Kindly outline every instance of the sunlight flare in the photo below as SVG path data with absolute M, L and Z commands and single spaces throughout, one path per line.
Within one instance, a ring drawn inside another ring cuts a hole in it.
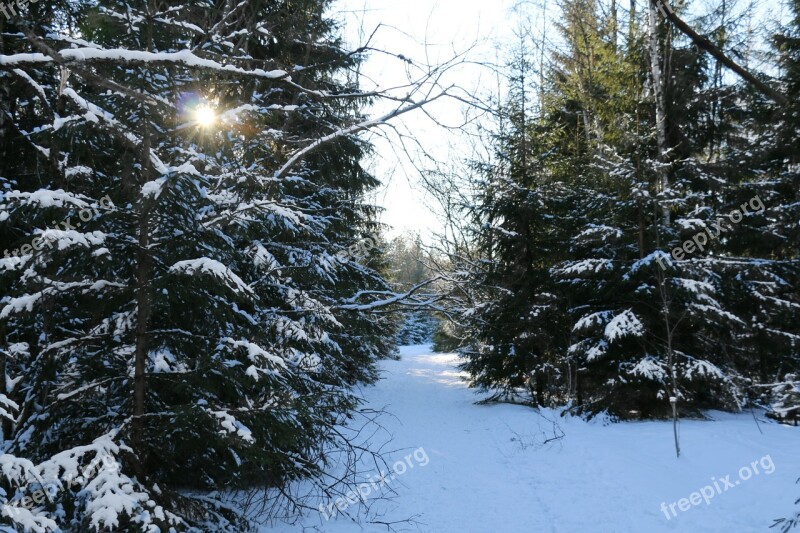
M 194 110 L 194 116 L 198 125 L 203 128 L 210 128 L 217 122 L 217 114 L 215 109 L 208 105 L 203 105 Z

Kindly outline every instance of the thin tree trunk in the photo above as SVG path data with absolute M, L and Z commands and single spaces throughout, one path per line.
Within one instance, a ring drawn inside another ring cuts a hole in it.
M 137 475 L 143 476 L 144 470 L 144 415 L 146 411 L 146 368 L 149 352 L 149 325 L 151 314 L 151 290 L 152 264 L 150 254 L 150 226 L 149 221 L 150 199 L 141 197 L 138 227 L 138 244 L 136 258 L 136 281 L 135 296 L 137 307 L 137 317 L 134 364 L 133 438 L 138 456 L 138 460 L 135 469 Z M 151 159 L 152 145 L 151 130 L 149 126 L 149 113 L 145 105 L 142 105 L 142 139 L 141 160 L 142 174 L 140 185 L 150 181 L 154 173 Z M 147 50 L 153 49 L 153 22 L 152 17 L 155 12 L 155 8 L 151 0 L 149 8 L 147 35 Z
M 664 167 L 667 149 L 666 144 L 666 117 L 662 68 L 662 57 L 658 33 L 658 20 L 655 8 L 655 0 L 649 3 L 649 26 L 648 31 L 651 75 L 656 117 L 657 160 L 659 164 L 658 173 L 658 192 L 665 193 L 669 188 L 669 177 Z M 667 227 L 670 222 L 670 215 L 668 206 L 665 201 L 662 205 L 662 222 Z
M 137 318 L 134 377 L 134 416 L 141 417 L 145 412 L 145 394 L 146 386 L 145 375 L 146 363 L 148 355 L 148 326 L 150 318 L 151 304 L 150 291 L 151 263 L 149 255 L 149 247 L 150 243 L 149 234 L 148 214 L 145 208 L 140 215 L 137 257 L 136 278 L 136 288 Z
M 611 24 L 610 33 L 611 41 L 614 53 L 616 54 L 618 45 L 617 35 L 618 31 L 618 22 L 617 7 L 616 0 L 612 0 L 610 9 L 611 13 Z
M 669 400 L 672 412 L 673 424 L 673 431 L 676 457 L 680 457 L 680 449 L 678 431 L 678 394 L 677 375 L 675 365 L 675 355 L 673 347 L 673 328 L 671 324 L 669 312 L 670 305 L 669 290 L 665 273 L 659 269 L 657 273 L 665 328 L 665 333 L 667 345 L 667 361 L 670 375 Z
M 540 112 L 543 112 L 545 104 L 545 85 L 546 81 L 545 76 L 545 56 L 547 28 L 547 0 L 544 0 L 542 11 L 542 24 L 540 45 L 539 70 L 539 108 Z
M 677 378 L 675 368 L 674 353 L 672 345 L 672 336 L 671 325 L 669 320 L 668 309 L 665 307 L 665 324 L 667 331 L 668 362 L 670 370 L 672 385 L 672 394 L 670 397 L 670 403 L 672 411 L 673 421 L 673 429 L 676 457 L 680 458 L 680 449 L 678 431 L 678 408 L 677 410 L 678 397 Z
M 64 168 L 62 168 L 61 147 L 61 142 L 60 135 L 55 131 L 50 135 L 51 143 L 49 155 L 50 171 L 57 188 L 66 188 Z M 60 67 L 59 91 L 56 100 L 55 113 L 60 117 L 66 117 L 66 96 L 62 93 L 66 89 L 68 80 L 70 76 L 70 71 L 64 67 Z
M 644 211 L 641 199 L 637 200 L 638 207 L 637 211 L 638 213 L 638 246 L 640 258 L 642 260 L 645 256 L 645 231 L 646 227 L 645 222 Z

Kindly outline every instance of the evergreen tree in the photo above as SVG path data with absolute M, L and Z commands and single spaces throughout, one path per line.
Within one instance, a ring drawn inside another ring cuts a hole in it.
M 564 371 L 555 363 L 559 344 L 565 341 L 564 324 L 558 312 L 560 301 L 548 288 L 548 265 L 564 253 L 564 236 L 573 223 L 567 215 L 569 195 L 558 180 L 557 171 L 538 158 L 546 142 L 548 131 L 531 117 L 531 67 L 524 43 L 517 50 L 511 65 L 509 101 L 497 111 L 500 117 L 498 130 L 493 134 L 494 152 L 491 161 L 474 163 L 475 207 L 471 211 L 475 236 L 475 248 L 481 259 L 472 265 L 465 283 L 476 287 L 474 302 L 462 312 L 470 343 L 461 351 L 467 361 L 461 366 L 471 374 L 471 384 L 485 390 L 496 389 L 505 397 L 523 386 L 531 395 L 532 400 L 542 406 L 564 398 L 559 388 L 565 379 Z
M 754 155 L 765 173 L 776 185 L 770 200 L 771 208 L 769 217 L 762 225 L 768 231 L 761 231 L 769 240 L 765 242 L 754 235 L 747 245 L 754 247 L 770 245 L 777 250 L 775 260 L 782 260 L 787 275 L 766 280 L 764 295 L 760 299 L 780 302 L 780 313 L 774 314 L 760 330 L 779 333 L 781 337 L 771 347 L 772 351 L 760 359 L 769 361 L 769 381 L 779 382 L 765 398 L 770 404 L 770 413 L 775 419 L 796 424 L 800 416 L 800 382 L 797 370 L 800 366 L 800 339 L 796 327 L 800 305 L 798 266 L 800 259 L 800 228 L 797 223 L 800 218 L 800 170 L 797 165 L 800 154 L 800 104 L 796 96 L 800 91 L 800 2 L 794 0 L 789 3 L 792 18 L 786 27 L 773 38 L 773 44 L 777 52 L 782 74 L 782 87 L 784 94 L 793 95 L 786 106 L 778 107 L 767 104 L 754 105 L 751 119 L 765 139 Z M 775 526 L 785 533 L 794 528 L 800 528 L 800 507 L 791 516 L 776 520 Z M 795 503 L 800 505 L 800 498 Z
M 471 278 L 483 291 L 467 314 L 476 342 L 464 350 L 475 386 L 510 391 L 530 386 L 537 404 L 545 403 L 545 389 L 557 403 L 569 400 L 580 411 L 592 415 L 603 411 L 619 417 L 659 417 L 680 412 L 696 415 L 709 408 L 740 410 L 752 396 L 752 384 L 781 381 L 786 370 L 797 368 L 795 348 L 787 342 L 796 337 L 796 261 L 786 247 L 797 228 L 789 228 L 796 199 L 784 197 L 793 178 L 740 168 L 745 141 L 753 132 L 754 120 L 746 118 L 737 86 L 723 87 L 709 59 L 689 41 L 676 37 L 654 9 L 647 27 L 631 12 L 627 44 L 619 45 L 615 10 L 603 17 L 594 2 L 565 2 L 560 28 L 567 46 L 554 56 L 555 62 L 539 116 L 528 115 L 512 82 L 508 108 L 498 134 L 491 138 L 496 159 L 478 171 L 473 187 L 480 191 L 473 226 L 483 261 L 470 266 Z
M 296 478 L 322 479 L 327 450 L 349 445 L 336 429 L 360 403 L 350 388 L 358 382 L 376 379 L 375 360 L 392 352 L 393 323 L 366 305 L 353 305 L 354 294 L 383 295 L 390 288 L 376 270 L 338 253 L 374 230 L 375 209 L 360 200 L 377 182 L 358 163 L 370 147 L 349 134 L 309 150 L 309 140 L 330 135 L 362 121 L 357 85 L 341 74 L 354 67 L 360 58 L 345 51 L 326 12 L 327 1 L 262 3 L 172 4 L 112 1 L 80 6 L 70 25 L 46 19 L 4 50 L 3 79 L 16 74 L 25 88 L 3 93 L 11 124 L 4 123 L 2 150 L 26 153 L 25 164 L 3 164 L 2 230 L 22 252 L 4 260 L 2 315 L 7 382 L 16 384 L 2 401 L 8 415 L 5 496 L 23 495 L 34 479 L 61 484 L 53 500 L 3 518 L 23 529 L 35 521 L 48 527 L 113 527 L 133 531 L 160 528 L 240 530 L 242 521 L 221 504 L 190 496 L 181 489 L 282 488 Z M 98 457 L 113 465 L 113 474 L 94 477 L 84 490 L 65 481 Z
M 433 277 L 430 269 L 426 263 L 426 255 L 420 235 L 408 233 L 394 238 L 387 245 L 386 255 L 388 274 L 388 279 L 396 291 L 404 293 L 413 289 L 429 280 Z M 400 327 L 397 336 L 397 344 L 402 345 L 417 345 L 431 342 L 438 323 L 430 309 L 411 309 L 399 315 Z

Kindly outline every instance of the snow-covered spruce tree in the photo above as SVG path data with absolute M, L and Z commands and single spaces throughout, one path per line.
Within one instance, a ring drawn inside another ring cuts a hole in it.
M 525 46 L 521 45 L 510 64 L 509 84 L 511 91 L 508 101 L 498 110 L 499 124 L 492 137 L 493 151 L 491 160 L 473 163 L 474 208 L 470 210 L 478 259 L 467 266 L 469 274 L 464 282 L 476 288 L 472 305 L 461 310 L 471 342 L 461 350 L 465 360 L 462 367 L 471 374 L 471 384 L 484 390 L 497 390 L 500 397 L 520 401 L 515 392 L 524 391 L 524 401 L 545 405 L 563 401 L 566 371 L 559 363 L 560 346 L 566 342 L 561 302 L 549 289 L 548 265 L 560 257 L 565 247 L 564 237 L 574 222 L 567 216 L 570 198 L 555 176 L 557 172 L 539 157 L 547 140 L 547 130 L 532 117 L 531 67 Z
M 3 164 L 2 232 L 21 253 L 4 261 L 3 346 L 11 402 L 3 402 L 14 422 L 8 425 L 3 486 L 8 499 L 26 495 L 36 481 L 59 484 L 51 501 L 37 502 L 29 510 L 15 499 L 2 520 L 23 529 L 36 520 L 44 529 L 112 527 L 133 531 L 160 528 L 241 529 L 233 513 L 209 499 L 187 496 L 184 490 L 259 486 L 284 488 L 293 478 L 321 476 L 326 448 L 348 446 L 332 429 L 359 403 L 350 386 L 375 378 L 374 361 L 391 351 L 392 323 L 349 298 L 361 291 L 382 295 L 389 289 L 379 274 L 359 263 L 335 255 L 373 230 L 373 208 L 362 203 L 363 194 L 377 182 L 358 165 L 368 146 L 347 134 L 308 148 L 310 142 L 361 121 L 357 89 L 343 73 L 359 59 L 343 51 L 330 21 L 323 16 L 327 2 L 309 2 L 176 4 L 110 1 L 79 7 L 78 25 L 56 15 L 15 35 L 0 64 L 4 78 L 17 74 L 20 89 L 3 97 L 7 110 L 2 150 L 20 150 L 19 164 Z M 99 458 L 114 466 L 82 483 L 73 483 L 82 467 Z
M 746 353 L 746 362 L 753 370 L 753 381 L 760 385 L 756 392 L 769 393 L 758 398 L 765 402 L 776 419 L 797 423 L 800 404 L 795 383 L 800 372 L 800 338 L 797 326 L 800 316 L 800 229 L 797 223 L 800 218 L 800 104 L 795 96 L 800 93 L 800 3 L 794 1 L 789 3 L 793 17 L 771 40 L 781 76 L 778 87 L 783 94 L 792 95 L 786 105 L 779 105 L 756 94 L 746 94 L 747 111 L 743 118 L 744 125 L 755 132 L 757 143 L 748 143 L 741 145 L 731 159 L 752 170 L 759 180 L 745 180 L 747 192 L 741 196 L 760 195 L 765 207 L 763 212 L 743 220 L 731 242 L 738 254 L 762 259 L 748 261 L 737 278 L 742 280 L 741 289 L 755 296 L 758 304 L 747 309 L 745 314 L 753 325 L 752 335 L 758 340 L 759 350 Z
M 425 344 L 431 342 L 436 328 L 436 322 L 429 312 L 423 311 L 411 311 L 404 314 L 402 323 L 397 335 L 397 345 L 416 345 Z
M 789 2 L 792 18 L 772 40 L 783 72 L 781 90 L 790 97 L 788 104 L 782 107 L 767 105 L 753 106 L 752 120 L 759 125 L 765 140 L 756 153 L 768 177 L 777 182 L 775 193 L 769 201 L 773 215 L 769 221 L 771 241 L 784 253 L 780 257 L 795 269 L 792 277 L 769 279 L 768 289 L 780 291 L 783 315 L 774 317 L 783 331 L 783 344 L 776 347 L 783 356 L 777 376 L 768 376 L 780 383 L 772 388 L 772 396 L 767 398 L 770 403 L 771 415 L 778 420 L 796 424 L 800 416 L 800 337 L 797 328 L 800 299 L 800 267 L 800 228 L 797 223 L 800 218 L 800 117 L 800 104 L 797 97 L 800 92 L 800 1 L 794 0 Z M 796 506 L 791 515 L 777 520 L 774 525 L 784 533 L 800 527 L 800 497 L 795 502 Z M 762 328 L 772 328 L 768 321 Z
M 87 256 L 76 251 L 92 246 L 100 251 L 104 236 L 90 220 L 108 213 L 113 204 L 101 201 L 101 188 L 83 187 L 80 193 L 67 192 L 72 181 L 81 182 L 89 169 L 76 164 L 65 154 L 76 147 L 70 144 L 66 124 L 78 118 L 69 110 L 68 71 L 47 63 L 22 66 L 5 60 L 20 53 L 37 52 L 22 34 L 51 35 L 50 43 L 65 48 L 75 40 L 55 29 L 73 28 L 84 6 L 80 3 L 42 2 L 18 10 L 10 20 L 0 19 L 0 106 L 3 117 L 0 122 L 0 184 L 0 230 L 4 251 L 0 263 L 2 298 L 0 309 L 0 354 L 2 358 L 3 417 L 3 475 L 0 486 L 3 501 L 2 520 L 28 532 L 57 529 L 54 513 L 70 514 L 75 504 L 74 496 L 85 483 L 84 474 L 92 473 L 94 480 L 79 505 L 89 512 L 112 519 L 116 508 L 142 509 L 143 487 L 117 471 L 117 456 L 124 451 L 109 433 L 98 433 L 86 439 L 65 432 L 58 436 L 60 417 L 48 418 L 47 410 L 64 392 L 57 376 L 60 371 L 70 374 L 56 354 L 58 330 L 71 326 L 65 315 L 90 294 L 105 289 L 102 280 L 93 288 L 84 275 L 61 277 L 67 264 L 79 269 Z M 59 262 L 45 260 L 44 255 L 58 250 L 63 253 Z M 51 455 L 47 449 L 51 442 L 60 439 L 64 445 Z M 76 321 L 95 310 L 84 309 L 73 314 Z M 107 466 L 102 475 L 97 475 L 99 462 Z M 152 509 L 162 518 L 167 518 L 160 507 Z M 41 310 L 23 317 L 16 311 L 32 311 Z M 84 224 L 84 231 L 75 231 L 76 224 Z M 91 145 L 77 151 L 89 154 Z M 48 498 L 43 498 L 43 486 L 47 487 Z M 33 431 L 38 424 L 45 432 Z M 84 223 L 77 221 L 80 210 Z
M 604 135 L 589 173 L 598 173 L 593 181 L 606 186 L 596 192 L 596 199 L 609 198 L 604 208 L 596 200 L 586 206 L 590 224 L 575 240 L 578 256 L 553 271 L 570 292 L 582 288 L 583 295 L 570 297 L 580 315 L 572 331 L 581 334 L 569 351 L 584 353 L 586 379 L 578 379 L 584 390 L 589 413 L 604 409 L 621 416 L 657 416 L 669 413 L 668 399 L 675 398 L 690 414 L 709 407 L 739 409 L 745 401 L 743 387 L 754 371 L 743 364 L 743 354 L 764 344 L 753 336 L 754 321 L 746 320 L 748 306 L 752 309 L 754 294 L 742 280 L 741 265 L 758 265 L 764 277 L 781 278 L 783 267 L 761 259 L 772 253 L 763 249 L 742 252 L 736 236 L 726 237 L 732 223 L 725 221 L 726 234 L 715 239 L 720 216 L 738 208 L 750 190 L 769 190 L 769 184 L 747 186 L 728 161 L 738 161 L 730 148 L 746 134 L 717 125 L 717 115 L 723 115 L 723 124 L 734 124 L 738 112 L 729 93 L 708 81 L 708 59 L 689 43 L 670 36 L 654 9 L 649 15 L 649 70 L 635 70 L 634 94 L 650 94 L 649 108 L 639 110 L 616 102 L 611 107 L 632 110 L 622 123 L 637 124 L 636 116 L 645 120 L 634 129 L 645 134 L 619 131 L 613 122 L 600 120 L 594 128 Z M 781 302 L 764 297 L 757 308 L 772 317 L 780 312 Z M 693 252 L 680 252 L 681 260 L 670 259 L 667 253 L 689 241 Z M 592 83 L 608 87 L 603 78 L 588 78 L 579 87 Z M 571 69 L 578 79 L 589 69 Z M 600 91 L 629 98 L 624 91 Z M 751 224 L 760 215 L 744 215 Z M 661 76 L 661 68 L 673 73 L 668 77 Z M 784 332 L 770 331 L 773 340 Z M 576 38 L 576 49 L 585 41 Z M 575 52 L 574 57 L 594 56 Z M 587 171 L 576 167 L 575 174 Z M 760 293 L 773 291 L 765 286 Z
M 569 258 L 551 268 L 552 281 L 560 287 L 556 292 L 570 304 L 566 311 L 571 324 L 570 345 L 566 348 L 567 360 L 575 370 L 573 391 L 577 410 L 591 415 L 604 411 L 621 418 L 665 416 L 670 410 L 669 398 L 679 398 L 693 412 L 710 407 L 740 407 L 739 393 L 732 380 L 733 368 L 719 347 L 732 345 L 732 332 L 743 325 L 718 302 L 722 288 L 719 280 L 703 261 L 675 262 L 657 245 L 667 232 L 658 235 L 651 225 L 660 218 L 660 207 L 647 183 L 647 174 L 655 181 L 658 173 L 639 174 L 644 169 L 617 157 L 599 158 L 591 168 L 575 169 L 585 178 L 574 217 L 581 223 L 569 247 Z M 601 190 L 591 182 L 604 184 Z
M 486 260 L 471 271 L 490 278 L 477 283 L 487 290 L 472 314 L 477 338 L 494 327 L 493 341 L 472 352 L 468 368 L 483 388 L 509 388 L 509 376 L 524 375 L 509 339 L 541 336 L 542 332 L 513 302 L 529 295 L 552 296 L 556 313 L 548 322 L 555 331 L 545 335 L 556 355 L 550 363 L 559 370 L 564 397 L 574 400 L 576 409 L 591 415 L 604 411 L 620 417 L 662 417 L 672 413 L 672 398 L 683 413 L 696 414 L 707 408 L 739 409 L 746 402 L 746 389 L 764 369 L 771 384 L 780 364 L 793 366 L 785 342 L 796 334 L 796 326 L 780 317 L 793 308 L 796 272 L 780 244 L 757 237 L 768 233 L 781 240 L 790 234 L 770 230 L 782 217 L 776 210 L 757 212 L 756 192 L 769 198 L 784 188 L 783 178 L 770 181 L 735 170 L 744 141 L 753 130 L 737 126 L 743 114 L 735 87 L 723 88 L 711 80 L 708 57 L 686 40 L 673 37 L 655 10 L 645 33 L 635 15 L 630 21 L 626 46 L 606 30 L 617 25 L 598 16 L 595 2 L 565 3 L 562 29 L 567 47 L 557 55 L 541 115 L 529 118 L 525 132 L 514 143 L 532 151 L 523 155 L 494 140 L 507 169 L 526 161 L 538 176 L 527 180 L 509 179 L 496 164 L 475 183 L 487 191 L 481 203 L 484 215 L 474 226 Z M 539 224 L 532 236 L 523 238 L 518 228 L 526 215 Z M 723 221 L 722 234 L 715 226 L 744 202 L 752 212 Z M 552 249 L 541 240 L 556 228 L 563 231 Z M 700 235 L 696 243 L 673 259 L 669 253 Z M 561 189 L 544 190 L 544 184 L 562 184 Z M 529 200 L 537 194 L 546 201 L 537 204 Z M 490 313 L 508 310 L 498 321 Z M 530 258 L 525 256 L 525 245 L 533 250 Z M 532 273 L 544 267 L 548 276 Z M 518 377 L 511 388 L 524 384 Z

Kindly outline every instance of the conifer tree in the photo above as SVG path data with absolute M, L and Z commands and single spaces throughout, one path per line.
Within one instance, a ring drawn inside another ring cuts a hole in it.
M 485 288 L 477 304 L 466 310 L 477 342 L 463 349 L 475 385 L 511 392 L 525 386 L 538 350 L 529 344 L 520 352 L 520 339 L 536 339 L 552 353 L 546 364 L 557 379 L 546 380 L 557 402 L 569 400 L 576 409 L 591 416 L 603 411 L 622 418 L 697 415 L 709 408 L 739 410 L 753 397 L 753 384 L 782 382 L 781 369 L 796 369 L 795 336 L 796 260 L 786 249 L 796 230 L 788 222 L 797 204 L 790 174 L 759 169 L 756 159 L 784 164 L 792 159 L 751 150 L 744 142 L 755 132 L 770 137 L 741 107 L 740 86 L 721 87 L 721 81 L 711 75 L 715 65 L 688 38 L 673 34 L 657 10 L 648 14 L 649 26 L 631 13 L 627 43 L 610 33 L 619 23 L 602 17 L 596 3 L 579 1 L 564 3 L 561 29 L 566 46 L 557 52 L 539 115 L 520 114 L 519 92 L 510 91 L 509 108 L 518 110 L 489 141 L 495 147 L 497 159 L 475 176 L 474 189 L 481 190 L 473 226 L 482 259 L 470 267 L 476 286 Z M 544 297 L 550 305 L 544 328 L 525 313 Z M 764 106 L 772 106 L 758 96 L 756 106 Z
M 393 323 L 369 307 L 390 289 L 377 271 L 338 253 L 374 230 L 375 208 L 360 200 L 378 182 L 359 165 L 370 146 L 340 131 L 364 121 L 357 83 L 342 75 L 360 60 L 343 49 L 322 1 L 200 5 L 110 1 L 76 6 L 74 18 L 51 6 L 71 23 L 45 19 L 36 27 L 26 27 L 3 52 L 2 79 L 15 75 L 22 88 L 4 92 L 3 150 L 26 153 L 25 164 L 3 164 L 2 232 L 21 253 L 3 260 L 2 345 L 7 382 L 16 385 L 1 399 L 9 422 L 3 435 L 9 442 L 3 486 L 8 500 L 25 494 L 34 479 L 59 485 L 53 500 L 27 509 L 18 505 L 3 520 L 18 527 L 113 527 L 133 531 L 159 528 L 241 530 L 241 519 L 218 502 L 187 496 L 183 489 L 282 488 L 297 478 L 322 479 L 327 450 L 350 445 L 335 428 L 359 405 L 351 386 L 376 378 L 374 362 L 392 351 Z M 85 465 L 100 459 L 114 466 L 81 485 L 71 483 Z M 309 140 L 333 135 L 332 141 L 313 146 Z

